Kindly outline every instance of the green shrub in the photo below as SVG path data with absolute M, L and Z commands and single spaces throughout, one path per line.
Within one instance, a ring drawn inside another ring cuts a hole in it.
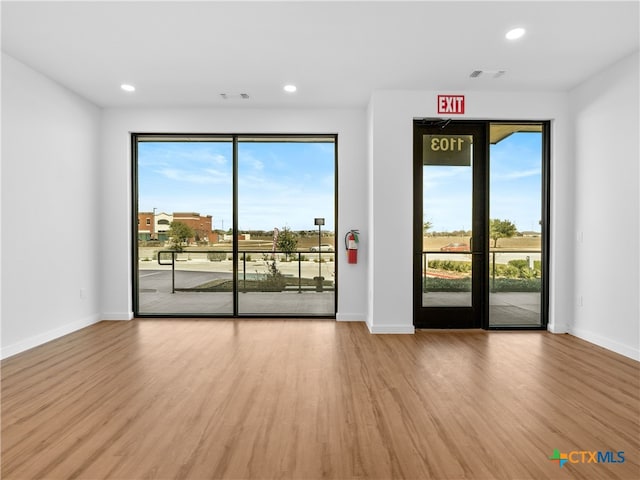
M 527 260 L 521 259 L 509 261 L 507 265 L 501 264 L 495 264 L 495 273 L 491 264 L 490 268 L 490 277 L 518 278 L 523 279 L 537 278 L 541 277 L 541 270 L 537 268 L 531 269 Z M 539 261 L 537 265 L 541 265 Z
M 515 278 L 519 277 L 520 271 L 518 268 L 512 265 L 508 265 L 503 267 L 502 272 L 502 276 L 509 278 Z
M 268 273 L 263 280 L 259 280 L 262 287 L 262 291 L 274 291 L 278 292 L 283 290 L 286 285 L 286 281 L 284 276 L 277 268 L 275 259 L 270 262 L 272 263 L 267 262 Z
M 429 277 L 423 278 L 423 292 L 456 292 L 471 291 L 471 279 L 470 277 L 462 279 L 448 279 Z
M 523 259 L 516 259 L 508 261 L 508 264 L 519 269 L 527 269 L 529 268 L 529 264 L 527 260 Z
M 453 271 L 457 272 L 466 273 L 471 271 L 471 262 L 458 261 L 444 260 L 431 260 L 427 263 L 429 268 L 442 270 L 449 271 Z
M 208 252 L 207 255 L 207 259 L 210 261 L 221 261 L 226 260 L 227 256 L 228 255 L 224 252 Z
M 515 278 L 496 278 L 491 284 L 491 292 L 537 292 L 541 291 L 541 282 L 540 278 L 531 278 L 527 279 Z M 467 292 L 471 290 L 471 278 L 457 279 L 448 279 L 429 277 L 423 278 L 423 292 Z
M 517 278 L 496 278 L 491 289 L 492 292 L 537 292 L 541 291 L 541 278 L 535 278 L 523 279 Z

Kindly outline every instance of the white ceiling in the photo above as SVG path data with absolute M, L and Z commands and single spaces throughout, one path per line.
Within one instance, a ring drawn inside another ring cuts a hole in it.
M 365 106 L 375 89 L 423 89 L 453 92 L 465 90 L 530 91 L 565 91 L 639 48 L 639 2 L 588 1 L 584 2 L 383 1 L 321 2 L 216 1 L 184 2 L 2 2 L 2 50 L 101 106 Z M 468 78 L 475 69 L 507 70 L 502 78 Z M 513 26 L 525 26 L 528 35 L 516 42 L 505 41 L 504 34 Z M 250 99 L 223 100 L 219 94 L 249 93 Z M 281 88 L 288 82 L 298 85 L 298 93 L 286 94 Z M 134 84 L 138 91 L 127 94 L 118 87 L 124 82 Z

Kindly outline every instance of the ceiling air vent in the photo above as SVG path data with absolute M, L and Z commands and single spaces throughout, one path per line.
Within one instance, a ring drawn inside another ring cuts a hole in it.
M 473 70 L 469 76 L 471 78 L 477 78 L 481 76 L 488 76 L 494 78 L 498 78 L 503 76 L 506 72 L 505 70 Z
M 248 99 L 250 98 L 249 94 L 245 93 L 233 94 L 224 93 L 220 93 L 220 97 L 225 100 L 238 99 Z

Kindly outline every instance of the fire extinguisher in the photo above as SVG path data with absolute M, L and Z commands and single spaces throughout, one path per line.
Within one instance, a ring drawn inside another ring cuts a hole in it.
M 359 238 L 358 239 L 359 231 L 357 230 L 350 230 L 345 236 L 345 246 L 347 253 L 347 260 L 349 264 L 357 264 L 357 257 Z

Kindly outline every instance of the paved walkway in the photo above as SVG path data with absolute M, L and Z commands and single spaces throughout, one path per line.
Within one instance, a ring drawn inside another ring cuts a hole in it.
M 285 292 L 256 292 L 238 293 L 239 313 L 246 315 L 309 315 L 330 316 L 335 314 L 335 292 Z M 140 304 L 140 313 L 146 315 L 179 314 L 196 315 L 233 315 L 233 297 L 231 292 L 176 292 L 175 294 L 167 293 L 141 293 L 139 298 Z
M 233 315 L 233 296 L 231 292 L 193 292 L 177 291 L 171 294 L 171 272 L 164 270 L 140 270 L 139 312 L 146 315 Z M 243 315 L 307 315 L 330 316 L 335 314 L 335 291 L 318 292 L 306 290 L 299 293 L 295 291 L 273 292 L 253 292 L 239 293 L 239 313 Z M 490 311 L 491 325 L 522 325 L 527 326 L 540 325 L 540 297 L 538 293 L 505 292 L 490 294 Z M 177 270 L 175 277 L 176 288 L 193 288 L 215 279 L 231 278 L 231 273 L 206 271 L 189 271 Z M 447 292 L 431 292 L 423 296 L 425 306 L 470 306 L 470 297 L 469 293 Z
M 490 326 L 539 326 L 541 322 L 541 296 L 539 292 L 500 292 L 498 293 L 490 293 L 489 301 Z M 456 306 L 460 307 L 471 306 L 471 292 L 430 292 L 423 294 L 423 305 L 434 307 Z
M 229 292 L 192 292 L 178 291 L 171 293 L 172 287 L 170 270 L 141 270 L 139 274 L 139 313 L 147 315 L 181 315 L 233 315 L 233 294 Z M 239 313 L 246 315 L 307 315 L 330 316 L 335 314 L 335 291 L 316 292 L 315 290 L 298 292 L 298 290 L 279 292 L 254 292 L 238 293 Z M 175 286 L 180 289 L 193 288 L 215 279 L 232 278 L 232 273 L 222 272 L 176 270 L 175 275 Z

